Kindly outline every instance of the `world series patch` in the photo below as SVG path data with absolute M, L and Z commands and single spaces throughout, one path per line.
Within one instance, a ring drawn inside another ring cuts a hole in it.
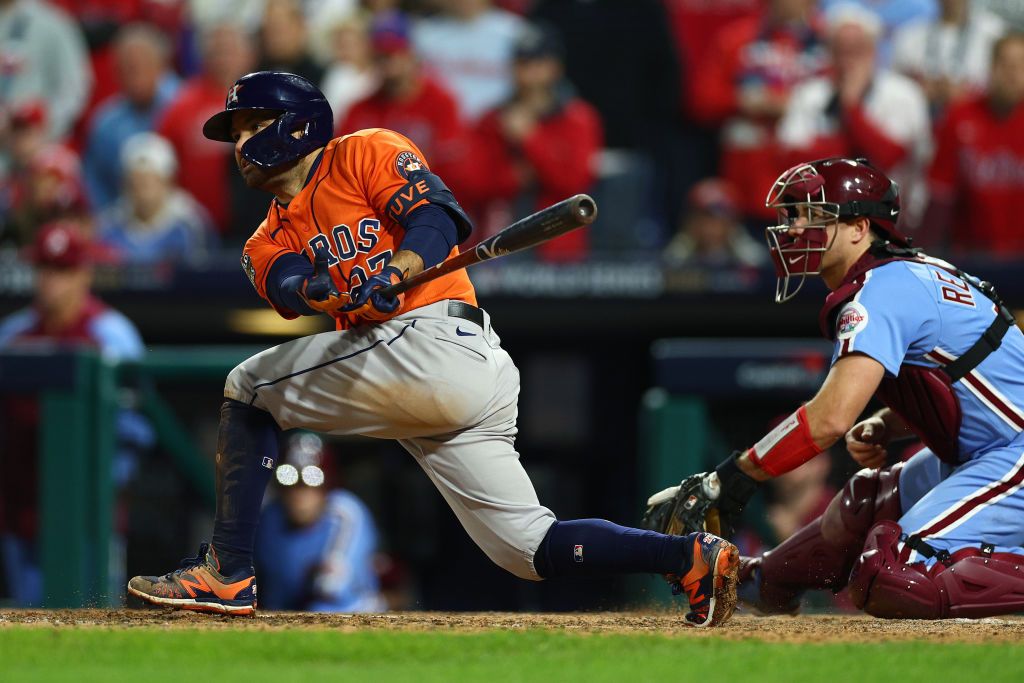
M 255 280 L 256 276 L 255 273 L 255 269 L 250 256 L 247 254 L 242 255 L 241 264 L 253 287 L 256 287 Z
M 408 179 L 410 173 L 424 169 L 424 165 L 414 152 L 407 150 L 399 153 L 396 158 L 396 170 L 403 178 Z

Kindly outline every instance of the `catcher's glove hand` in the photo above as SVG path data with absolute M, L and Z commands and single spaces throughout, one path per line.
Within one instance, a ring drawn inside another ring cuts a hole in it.
M 647 507 L 641 525 L 647 529 L 670 535 L 685 535 L 693 532 L 708 531 L 716 535 L 720 533 L 716 504 L 720 494 L 720 488 L 717 476 L 713 473 L 697 473 L 684 479 L 679 485 L 667 488 L 651 496 L 647 502 Z
M 681 535 L 699 531 L 707 531 L 720 536 L 732 534 L 734 523 L 751 497 L 756 491 L 759 483 L 738 469 L 736 460 L 742 453 L 734 452 L 713 471 L 691 475 L 682 481 L 679 486 L 670 487 L 651 496 L 648 501 L 642 524 L 644 528 L 671 535 Z

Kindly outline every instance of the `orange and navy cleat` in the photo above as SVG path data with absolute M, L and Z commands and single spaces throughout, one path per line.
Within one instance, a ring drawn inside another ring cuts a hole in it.
M 693 559 L 692 566 L 684 576 L 667 576 L 675 594 L 686 592 L 691 610 L 684 616 L 688 625 L 699 627 L 719 626 L 727 621 L 735 611 L 737 600 L 737 577 L 740 557 L 738 548 L 726 540 L 706 532 L 698 532 L 686 536 L 692 544 Z
M 256 587 L 254 571 L 250 567 L 228 578 L 219 573 L 220 565 L 212 545 L 203 543 L 196 557 L 183 560 L 179 569 L 162 576 L 137 576 L 131 579 L 128 585 L 128 592 L 152 604 L 187 610 L 222 613 L 240 616 L 252 616 L 256 609 Z

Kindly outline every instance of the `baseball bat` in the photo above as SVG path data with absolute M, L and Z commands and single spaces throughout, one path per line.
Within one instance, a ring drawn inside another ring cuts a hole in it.
M 537 246 L 563 234 L 592 223 L 598 214 L 595 201 L 587 194 L 577 194 L 519 220 L 479 243 L 474 247 L 421 272 L 417 275 L 379 290 L 386 297 L 391 297 L 415 287 L 471 265 Z

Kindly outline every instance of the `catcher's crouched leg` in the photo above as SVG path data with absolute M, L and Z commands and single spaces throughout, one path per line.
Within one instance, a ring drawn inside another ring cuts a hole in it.
M 850 597 L 857 607 L 876 617 L 926 619 L 957 618 L 977 618 L 1007 614 L 1024 610 L 1024 555 L 1009 553 L 984 553 L 978 548 L 965 548 L 954 553 L 944 562 L 938 561 L 928 567 L 922 562 L 907 565 L 900 560 L 898 546 L 902 528 L 893 521 L 882 521 L 872 528 L 864 548 L 853 569 L 849 584 Z
M 832 501 L 824 513 L 771 551 L 766 552 L 761 558 L 745 559 L 740 571 L 740 600 L 761 613 L 791 613 L 797 609 L 801 593 L 808 589 L 826 589 L 839 590 L 845 586 L 851 570 L 860 555 L 869 532 L 877 521 L 897 519 L 900 515 L 900 503 L 898 485 L 902 463 L 883 470 L 864 469 L 856 473 Z

